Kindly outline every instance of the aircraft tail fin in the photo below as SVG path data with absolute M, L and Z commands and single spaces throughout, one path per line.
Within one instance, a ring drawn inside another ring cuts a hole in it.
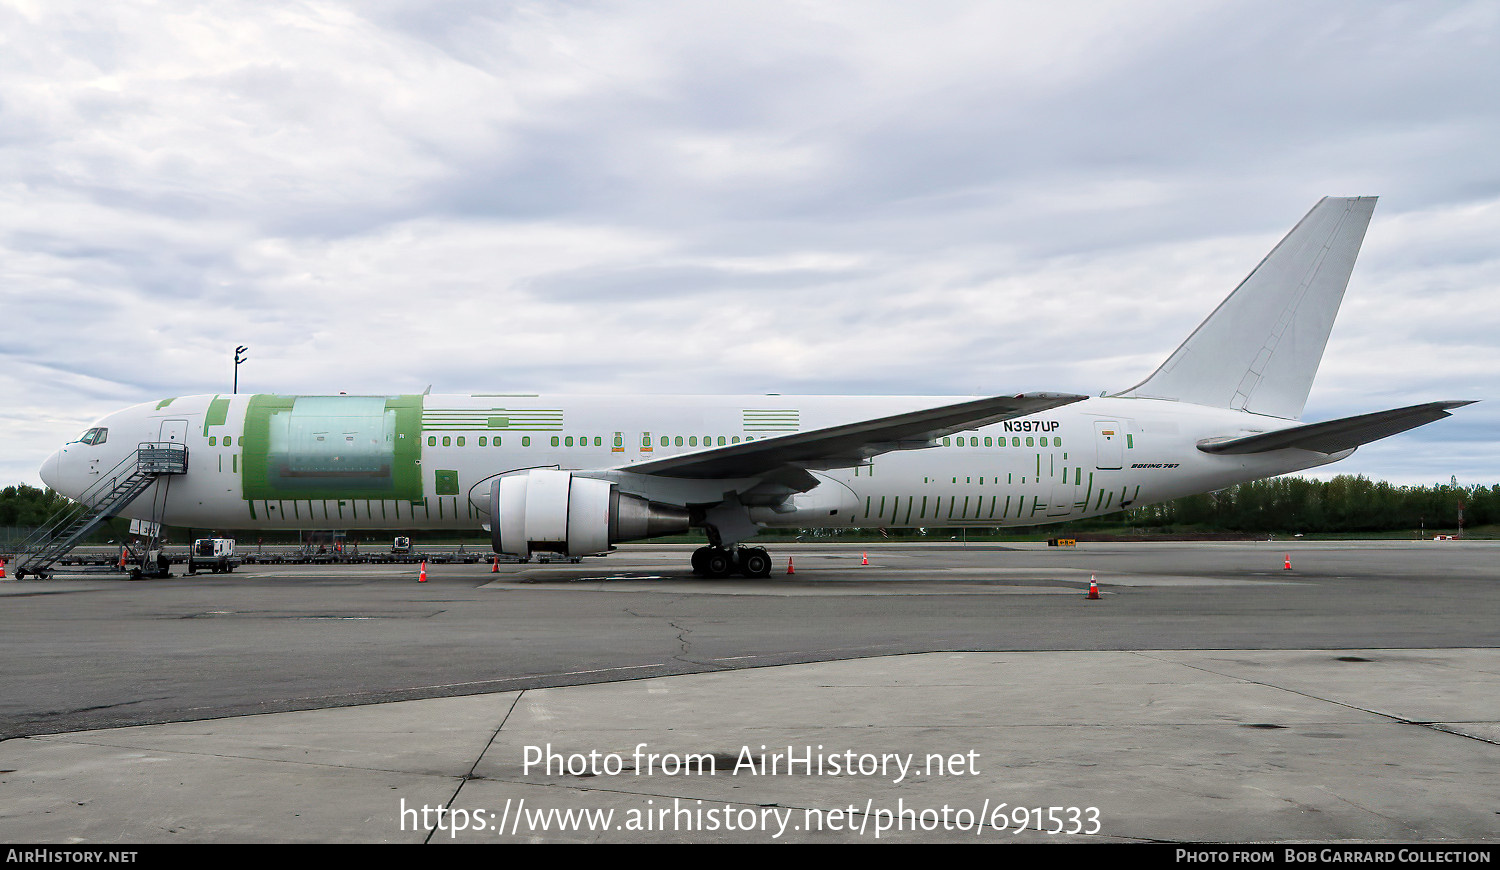
M 1300 418 L 1376 202 L 1377 197 L 1329 198 L 1321 200 L 1148 379 L 1117 395 L 1168 399 L 1290 419 Z

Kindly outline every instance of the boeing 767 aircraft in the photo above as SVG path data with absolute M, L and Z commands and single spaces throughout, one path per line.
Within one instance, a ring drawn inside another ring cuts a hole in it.
M 362 396 L 205 395 L 162 399 L 109 414 L 46 460 L 40 476 L 52 489 L 109 513 L 181 526 L 226 529 L 487 529 L 496 552 L 528 558 L 539 552 L 577 557 L 608 552 L 617 543 L 699 528 L 710 542 L 692 555 L 693 570 L 710 576 L 767 576 L 772 560 L 764 548 L 743 545 L 764 528 L 1024 526 L 1088 517 L 1335 462 L 1365 444 L 1445 417 L 1464 401 L 1443 401 L 1315 423 L 1298 422 L 1377 200 L 1362 198 L 1323 198 L 1154 373 L 1129 389 L 1098 397 L 1042 392 L 993 397 L 695 396 L 494 394 Z

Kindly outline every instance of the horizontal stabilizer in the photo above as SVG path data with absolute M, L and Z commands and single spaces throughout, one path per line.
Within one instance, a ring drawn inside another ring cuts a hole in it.
M 895 450 L 933 447 L 933 439 L 1085 400 L 1086 396 L 1051 393 L 1030 393 L 1009 397 L 986 398 L 804 432 L 773 437 L 625 466 L 630 472 L 684 478 L 730 478 L 759 476 L 787 465 L 809 468 L 833 468 L 855 466 L 876 455 Z
M 1252 454 L 1292 448 L 1331 454 L 1350 449 L 1448 417 L 1451 409 L 1471 404 L 1473 400 L 1435 402 L 1293 427 L 1272 432 L 1234 438 L 1210 439 L 1199 442 L 1197 446 L 1200 451 L 1216 454 Z

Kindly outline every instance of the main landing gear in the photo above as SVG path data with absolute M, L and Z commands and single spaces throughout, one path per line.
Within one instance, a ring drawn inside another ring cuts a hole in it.
M 708 577 L 721 578 L 737 573 L 749 578 L 763 578 L 769 576 L 771 569 L 771 557 L 763 547 L 735 547 L 728 549 L 706 545 L 694 551 L 691 561 L 694 573 Z

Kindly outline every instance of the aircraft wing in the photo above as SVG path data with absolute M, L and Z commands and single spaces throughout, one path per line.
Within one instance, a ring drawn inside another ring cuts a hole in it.
M 787 466 L 818 469 L 849 467 L 888 451 L 932 447 L 937 438 L 1081 401 L 1087 396 L 1055 393 L 1029 393 L 1008 397 L 986 398 L 804 432 L 789 434 L 624 466 L 620 470 L 641 474 L 690 479 L 756 477 Z
M 1295 448 L 1330 454 L 1357 447 L 1450 416 L 1448 410 L 1470 404 L 1471 400 L 1435 402 L 1297 426 L 1272 432 L 1234 438 L 1210 439 L 1199 442 L 1197 446 L 1200 451 L 1215 454 L 1252 454 L 1290 448 Z

